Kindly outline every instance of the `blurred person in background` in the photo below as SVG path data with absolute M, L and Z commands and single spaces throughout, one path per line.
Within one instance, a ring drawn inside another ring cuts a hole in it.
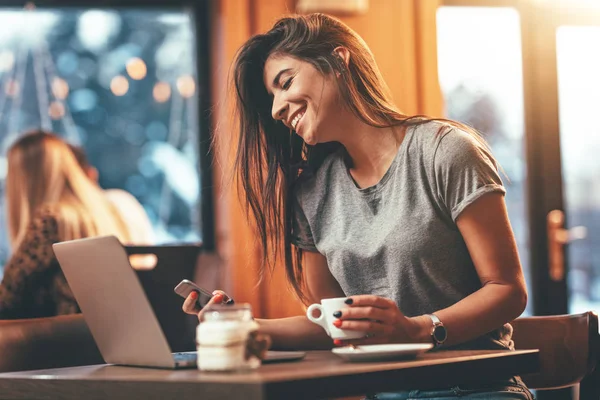
M 104 193 L 109 201 L 117 208 L 126 224 L 129 231 L 129 235 L 132 244 L 143 245 L 153 244 L 155 241 L 152 225 L 144 208 L 133 195 L 126 191 L 121 189 L 105 189 Z M 91 180 L 98 183 L 99 181 L 99 174 L 97 169 L 90 164 L 85 152 L 81 147 L 69 145 L 80 166 Z
M 95 236 L 114 235 L 124 242 L 130 242 L 129 230 L 116 208 L 103 196 L 102 191 L 82 170 L 69 146 L 60 138 L 53 134 L 42 131 L 35 131 L 25 134 L 12 145 L 7 156 L 6 198 L 9 236 L 13 254 L 4 268 L 4 275 L 0 285 L 0 318 L 9 319 L 44 317 L 81 312 L 67 283 L 52 249 L 52 244 L 63 241 Z

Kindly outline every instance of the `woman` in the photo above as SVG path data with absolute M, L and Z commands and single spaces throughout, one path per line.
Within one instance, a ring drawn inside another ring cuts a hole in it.
M 339 20 L 320 14 L 282 18 L 268 33 L 252 37 L 239 51 L 234 68 L 240 135 L 236 166 L 248 206 L 254 215 L 262 240 L 263 254 L 274 254 L 283 243 L 288 281 L 305 303 L 336 297 L 346 297 L 350 308 L 335 313 L 338 328 L 368 332 L 367 338 L 343 342 L 335 341 L 335 345 L 407 342 L 432 342 L 441 348 L 512 349 L 510 321 L 519 316 L 526 306 L 527 294 L 514 237 L 506 212 L 503 187 L 495 161 L 482 140 L 471 129 L 456 122 L 403 115 L 394 105 L 372 55 L 364 41 Z M 303 348 L 332 346 L 323 330 L 302 317 L 259 321 L 263 332 L 270 334 L 275 348 Z M 490 392 L 490 398 L 531 398 L 519 378 L 470 389 L 478 394 Z M 442 387 L 438 392 L 379 394 L 377 398 L 433 398 L 466 392 Z M 185 312 L 196 312 L 192 297 L 184 305 Z
M 13 255 L 5 266 L 3 278 L 0 284 L 0 318 L 27 318 L 52 316 L 79 312 L 79 308 L 54 255 L 52 244 L 57 242 L 93 236 L 113 234 L 125 241 L 129 240 L 125 225 L 113 207 L 104 197 L 100 188 L 88 178 L 78 164 L 68 145 L 55 135 L 40 131 L 36 131 L 24 135 L 13 144 L 8 152 L 8 170 L 6 180 L 6 198 L 9 234 Z

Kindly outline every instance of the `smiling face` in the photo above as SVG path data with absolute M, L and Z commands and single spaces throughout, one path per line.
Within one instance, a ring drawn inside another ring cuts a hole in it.
M 282 121 L 285 125 L 296 132 L 308 145 L 335 141 L 340 130 L 340 120 L 344 111 L 338 92 L 335 73 L 324 75 L 311 64 L 293 57 L 285 55 L 272 54 L 265 63 L 263 79 L 266 89 L 273 99 L 272 110 L 272 115 L 274 119 Z

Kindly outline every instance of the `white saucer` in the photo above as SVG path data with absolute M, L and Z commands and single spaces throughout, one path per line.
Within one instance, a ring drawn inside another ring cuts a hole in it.
M 414 357 L 419 354 L 427 351 L 433 348 L 433 344 L 420 343 L 414 344 L 390 344 L 368 345 L 361 345 L 354 348 L 349 346 L 332 349 L 332 352 L 345 360 L 353 362 L 376 361 L 390 360 L 410 358 Z
M 306 356 L 306 352 L 302 351 L 268 351 L 265 359 L 261 361 L 264 363 L 286 361 L 302 360 Z

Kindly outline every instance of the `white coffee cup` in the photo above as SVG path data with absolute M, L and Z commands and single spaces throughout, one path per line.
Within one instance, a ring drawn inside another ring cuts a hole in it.
M 306 313 L 308 319 L 314 323 L 321 326 L 332 339 L 356 339 L 365 337 L 366 333 L 363 331 L 347 330 L 338 328 L 332 323 L 338 319 L 332 315 L 337 311 L 341 311 L 343 314 L 343 309 L 349 306 L 344 302 L 348 299 L 345 296 L 340 298 L 322 299 L 320 304 L 316 303 L 309 306 Z M 317 318 L 313 316 L 313 311 L 320 310 L 320 314 Z

